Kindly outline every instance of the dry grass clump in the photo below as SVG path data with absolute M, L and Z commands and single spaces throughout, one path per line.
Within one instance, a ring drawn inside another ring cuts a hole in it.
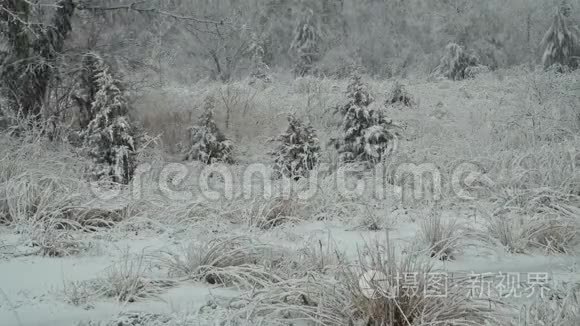
M 369 291 L 361 288 L 360 275 L 351 268 L 344 270 L 345 276 L 355 313 L 351 318 L 362 321 L 368 325 L 483 325 L 487 323 L 497 324 L 499 315 L 498 311 L 500 303 L 467 296 L 468 281 L 460 278 L 455 278 L 443 271 L 437 270 L 425 259 L 415 255 L 408 255 L 397 259 L 393 243 L 388 240 L 384 245 L 377 243 L 372 246 L 368 245 L 366 250 L 369 254 L 367 261 L 360 259 L 361 263 L 359 267 L 363 273 L 373 272 L 384 277 L 367 283 L 372 291 L 373 295 L 369 297 Z
M 167 280 L 157 280 L 147 277 L 148 263 L 144 254 L 133 255 L 127 251 L 124 252 L 119 261 L 109 267 L 105 270 L 103 275 L 95 279 L 75 282 L 65 282 L 63 291 L 66 302 L 79 306 L 90 304 L 90 301 L 99 297 L 112 298 L 121 303 L 129 303 L 150 298 L 157 298 L 165 289 L 173 287 L 177 285 L 177 281 Z
M 174 326 L 181 325 L 168 315 L 151 313 L 143 312 L 126 312 L 128 313 L 123 313 L 118 316 L 113 320 L 103 325 L 104 326 L 134 326 L 138 325 L 157 326 Z M 92 324 L 88 324 L 91 326 L 97 326 Z M 181 324 L 184 325 L 185 323 Z
M 570 253 L 578 243 L 580 231 L 580 211 L 578 207 L 580 200 L 578 193 L 580 181 L 576 175 L 577 167 L 566 146 L 559 145 L 547 146 L 527 150 L 523 153 L 499 156 L 492 173 L 496 174 L 493 195 L 491 199 L 495 207 L 494 212 L 487 214 L 486 227 L 492 239 L 495 239 L 510 252 L 522 253 L 534 247 L 543 249 L 549 253 Z
M 381 216 L 373 215 L 363 215 L 370 214 L 368 210 L 365 210 L 365 206 L 353 196 L 339 191 L 336 182 L 336 178 L 332 175 L 324 175 L 319 171 L 319 178 L 317 181 L 317 186 L 315 195 L 305 202 L 304 209 L 313 220 L 339 220 L 348 221 L 349 223 L 353 222 L 353 216 L 363 216 L 363 220 L 354 222 L 361 222 L 358 226 L 362 226 L 370 228 L 371 230 L 375 221 L 379 226 L 383 224 L 379 220 Z M 347 187 L 352 187 L 349 181 L 358 180 L 356 176 L 351 176 L 347 173 L 344 173 L 346 181 Z
M 85 207 L 71 207 L 65 209 L 53 211 L 51 215 L 46 215 L 39 219 L 21 220 L 14 223 L 22 238 L 26 244 L 35 249 L 34 254 L 52 257 L 64 257 L 78 254 L 91 248 L 92 244 L 83 235 L 97 230 L 102 227 L 110 227 L 120 220 L 120 216 L 116 210 L 93 209 Z
M 92 199 L 83 172 L 88 163 L 77 157 L 64 146 L 46 143 L 42 139 L 31 142 L 27 139 L 2 138 L 0 145 L 3 155 L 0 159 L 0 223 L 9 224 L 21 234 L 24 241 L 35 250 L 35 254 L 53 257 L 62 257 L 76 254 L 88 248 L 88 244 L 79 237 L 78 231 L 94 231 L 97 227 L 110 226 L 121 219 L 120 215 L 116 210 L 91 208 L 84 204 Z
M 4 212 L 5 218 L 4 222 L 15 223 L 61 215 L 65 208 L 76 203 L 80 200 L 84 185 L 82 175 L 83 162 L 70 153 L 63 149 L 55 148 L 47 150 L 52 145 L 41 142 L 29 143 L 8 138 L 3 138 L 0 145 L 3 154 L 0 160 L 0 211 Z
M 94 231 L 100 227 L 110 227 L 124 217 L 121 210 L 91 207 L 86 204 L 94 198 L 84 177 L 90 163 L 74 154 L 68 146 L 57 143 L 51 143 L 41 137 L 32 137 L 34 130 L 19 139 L 0 133 L 0 224 L 8 224 L 17 230 L 27 244 L 35 249 L 34 253 L 45 256 L 58 257 L 73 255 L 87 249 L 88 244 L 79 237 L 79 231 Z
M 79 230 L 81 226 L 77 223 L 63 219 L 47 219 L 29 225 L 28 231 L 25 231 L 25 236 L 29 238 L 30 244 L 33 248 L 37 248 L 36 253 L 43 256 L 56 257 L 63 257 L 77 254 L 89 248 L 89 244 L 83 240 L 73 231 Z
M 105 271 L 105 275 L 97 280 L 94 284 L 97 293 L 101 296 L 113 298 L 120 302 L 133 302 L 147 298 L 156 297 L 163 292 L 163 289 L 172 287 L 176 285 L 176 281 L 164 280 L 153 280 L 147 277 L 146 273 L 149 266 L 144 254 L 135 255 L 125 252 L 118 263 L 112 265 Z
M 494 214 L 487 217 L 485 226 L 486 230 L 483 240 L 493 245 L 500 245 L 507 251 L 511 253 L 525 253 L 530 246 L 533 238 L 534 228 L 530 221 L 526 222 L 524 216 L 501 216 Z
M 420 228 L 418 236 L 421 243 L 427 246 L 427 250 L 430 257 L 442 260 L 453 260 L 461 249 L 463 242 L 464 232 L 461 225 L 455 220 L 443 220 L 440 212 L 435 211 L 430 214 L 420 221 Z
M 86 178 L 90 163 L 73 152 L 71 148 L 65 144 L 50 142 L 45 139 L 12 138 L 4 134 L 0 134 L 0 200 L 0 210 L 6 214 L 5 222 L 16 224 L 28 221 L 36 221 L 48 218 L 61 217 L 79 222 L 93 219 L 98 216 L 109 215 L 115 213 L 102 208 L 88 208 L 85 204 L 96 198 Z
M 250 206 L 246 213 L 244 214 L 248 225 L 257 227 L 263 229 L 270 229 L 281 225 L 286 222 L 300 220 L 300 218 L 304 213 L 304 203 L 295 196 L 275 196 L 271 198 L 260 200 L 255 200 Z
M 94 285 L 94 282 L 84 281 L 74 281 L 70 282 L 64 282 L 63 289 L 64 301 L 69 304 L 76 306 L 88 306 L 92 303 L 90 302 L 97 297 L 97 292 Z
M 348 230 L 363 230 L 372 231 L 391 230 L 396 228 L 397 219 L 390 214 L 392 212 L 392 208 L 386 208 L 384 204 L 379 203 L 374 200 L 368 199 L 364 204 L 355 202 L 350 203 L 349 207 L 350 214 L 340 220 L 354 226 Z M 347 204 L 347 202 L 343 202 L 343 204 Z
M 129 216 L 133 216 L 132 212 L 129 211 L 128 206 L 121 209 L 111 208 L 105 208 L 85 207 L 79 206 L 81 207 L 70 207 L 64 211 L 64 217 L 68 220 L 77 222 L 81 226 L 83 231 L 96 231 L 101 228 L 110 228 L 125 220 Z
M 313 240 L 309 241 L 297 251 L 296 259 L 287 259 L 287 261 L 291 261 L 293 265 L 291 271 L 296 275 L 302 276 L 314 272 L 324 275 L 329 275 L 337 271 L 345 260 L 344 254 L 339 251 L 334 241 L 329 235 L 326 241 L 318 240 Z
M 526 253 L 535 248 L 539 248 L 543 250 L 547 253 L 570 253 L 574 251 L 578 243 L 579 228 L 578 221 L 557 215 L 544 216 L 540 215 L 532 216 L 508 214 L 493 214 L 486 217 L 485 224 L 487 235 L 482 238 L 489 243 L 499 244 L 505 248 L 509 253 Z
M 561 143 L 537 141 L 517 150 L 502 151 L 489 158 L 488 175 L 495 181 L 489 198 L 494 207 L 492 212 L 487 213 L 486 224 L 488 239 L 500 244 L 510 252 L 517 253 L 526 252 L 533 248 L 539 248 L 549 253 L 572 253 L 578 244 L 580 231 L 580 198 L 579 194 L 580 182 L 574 148 L 578 148 L 578 140 L 567 140 Z
M 100 289 L 102 296 L 114 298 L 120 302 L 134 302 L 140 299 L 157 296 L 160 292 L 159 286 L 146 279 L 145 274 L 145 265 L 142 257 L 135 260 L 128 257 L 123 262 L 110 268 L 102 282 Z
M 251 321 L 258 325 L 264 323 L 268 325 L 287 325 L 291 323 L 302 323 L 318 325 L 347 325 L 344 315 L 348 313 L 350 307 L 343 305 L 350 300 L 344 291 L 340 291 L 340 284 L 332 278 L 313 272 L 304 277 L 287 280 L 245 293 L 241 296 L 230 301 L 225 304 L 230 310 L 227 321 L 234 324 L 240 321 Z
M 532 304 L 521 311 L 524 315 L 519 325 L 534 326 L 575 326 L 580 324 L 580 285 L 576 284 L 572 286 L 564 285 L 550 291 L 552 294 L 548 297 L 540 297 Z
M 499 318 L 498 303 L 467 296 L 468 284 L 466 280 L 454 278 L 433 268 L 428 261 L 417 256 L 395 257 L 393 243 L 387 239 L 386 243 L 369 246 L 364 249 L 370 254 L 365 258 L 360 256 L 359 263 L 350 265 L 345 264 L 340 272 L 333 275 L 325 275 L 313 272 L 302 278 L 287 280 L 249 293 L 228 305 L 238 309 L 230 315 L 232 320 L 272 321 L 274 325 L 292 322 L 309 322 L 319 325 L 474 325 L 497 324 Z M 361 273 L 373 272 L 386 278 L 367 282 L 368 290 L 361 281 Z
M 269 282 L 279 281 L 279 278 L 266 268 L 268 258 L 276 254 L 276 249 L 269 245 L 263 244 L 245 236 L 222 236 L 205 243 L 192 243 L 185 251 L 183 255 L 164 251 L 158 258 L 163 265 L 167 266 L 170 276 L 196 280 L 203 280 L 211 284 L 237 285 L 243 287 L 249 287 L 262 286 Z

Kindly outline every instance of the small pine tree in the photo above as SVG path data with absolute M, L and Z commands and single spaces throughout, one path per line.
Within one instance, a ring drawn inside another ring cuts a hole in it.
M 373 101 L 373 97 L 367 91 L 359 76 L 354 76 L 347 89 L 348 103 L 337 108 L 337 111 L 341 113 L 343 117 L 341 127 L 343 131 L 343 137 L 339 140 L 333 138 L 332 142 L 339 151 L 342 161 L 347 162 L 365 162 L 373 164 L 377 163 L 383 160 L 391 151 L 395 149 L 398 136 L 399 127 L 390 120 L 385 117 L 383 112 L 369 107 Z
M 435 71 L 447 78 L 456 81 L 471 77 L 465 72 L 470 67 L 474 67 L 479 66 L 477 57 L 473 55 L 466 53 L 462 47 L 455 43 L 451 43 L 446 46 L 444 55 L 441 59 L 440 64 Z
M 301 77 L 313 72 L 314 65 L 319 59 L 320 54 L 319 51 L 319 44 L 320 34 L 313 21 L 313 14 L 312 10 L 309 10 L 306 15 L 297 26 L 294 33 L 294 39 L 291 44 L 291 50 L 295 51 L 297 56 L 295 70 L 296 75 Z
M 132 127 L 128 117 L 129 104 L 122 83 L 114 77 L 110 70 L 110 66 L 97 54 L 90 52 L 85 60 L 87 74 L 92 77 L 89 83 L 90 88 L 97 91 L 91 96 L 84 99 L 91 103 L 88 109 L 92 116 L 85 129 L 80 131 L 80 136 L 89 155 L 95 163 L 94 176 L 100 178 L 110 177 L 112 181 L 126 184 L 131 180 L 136 164 L 136 153 L 138 140 L 136 136 L 136 128 Z
M 233 154 L 233 143 L 225 137 L 223 133 L 218 128 L 214 120 L 214 104 L 215 100 L 211 95 L 205 99 L 204 112 L 200 117 L 198 125 L 189 128 L 190 134 L 190 146 L 185 156 L 185 160 L 195 160 L 200 161 L 206 164 L 210 164 L 218 162 L 234 163 Z
M 384 104 L 386 108 L 396 105 L 401 105 L 405 107 L 413 107 L 415 104 L 412 97 L 406 89 L 405 86 L 398 81 L 396 81 L 393 86 L 389 93 L 387 94 L 386 99 Z
M 274 157 L 276 175 L 279 177 L 283 175 L 288 177 L 297 179 L 308 175 L 309 171 L 315 168 L 318 164 L 320 153 L 320 147 L 316 132 L 313 127 L 305 124 L 293 114 L 288 117 L 289 126 L 285 133 L 275 139 L 280 143 L 275 152 L 271 153 Z
M 564 1 L 558 9 L 556 13 L 552 24 L 546 33 L 541 43 L 544 49 L 542 60 L 545 70 L 554 65 L 565 66 L 575 70 L 580 64 L 580 31 L 577 26 L 572 26 L 570 17 L 571 7 Z
M 356 74 L 352 77 L 351 81 L 347 87 L 346 93 L 348 101 L 345 105 L 339 106 L 337 108 L 337 112 L 341 113 L 342 115 L 346 115 L 351 108 L 355 106 L 358 107 L 368 107 L 374 100 L 374 99 L 368 90 L 366 85 L 361 81 L 360 75 Z

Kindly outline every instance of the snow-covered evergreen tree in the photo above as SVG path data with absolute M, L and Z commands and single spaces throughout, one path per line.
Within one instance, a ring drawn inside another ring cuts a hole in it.
M 542 57 L 542 63 L 546 69 L 556 64 L 574 69 L 578 68 L 580 64 L 580 31 L 577 26 L 574 26 L 570 17 L 571 8 L 567 2 L 563 2 L 560 6 L 555 14 L 553 22 L 543 39 L 541 44 L 544 49 L 544 53 Z
M 217 126 L 214 119 L 214 106 L 215 99 L 211 96 L 205 98 L 204 111 L 199 120 L 199 124 L 189 128 L 190 134 L 190 144 L 185 156 L 185 160 L 195 160 L 200 161 L 206 164 L 210 164 L 218 162 L 234 163 L 233 152 L 233 143 L 227 139 Z
M 132 126 L 128 117 L 129 104 L 124 88 L 120 80 L 116 79 L 113 75 L 110 66 L 97 54 L 91 53 L 86 55 L 85 64 L 85 70 L 86 76 L 91 76 L 87 83 L 91 90 L 97 90 L 93 93 L 85 92 L 84 101 L 91 104 L 87 108 L 87 127 L 79 132 L 84 146 L 95 163 L 94 176 L 100 178 L 110 177 L 113 182 L 127 183 L 131 180 L 136 164 L 135 159 L 138 142 L 136 135 L 136 129 Z
M 339 151 L 342 161 L 347 162 L 367 162 L 373 164 L 381 161 L 395 149 L 400 127 L 391 120 L 386 118 L 383 111 L 373 109 L 369 107 L 374 100 L 367 90 L 366 86 L 361 80 L 359 76 L 354 76 L 348 87 L 347 92 L 348 102 L 344 105 L 337 108 L 337 111 L 341 113 L 343 117 L 341 128 L 343 132 L 341 139 L 333 139 L 332 142 Z
M 293 40 L 290 48 L 295 51 L 297 57 L 296 58 L 295 73 L 299 76 L 303 76 L 312 73 L 315 63 L 319 60 L 320 54 L 319 44 L 320 34 L 314 20 L 314 15 L 311 9 L 309 10 L 304 17 L 296 27 Z
M 354 74 L 351 81 L 347 87 L 346 93 L 348 101 L 346 104 L 337 107 L 337 111 L 345 116 L 352 107 L 368 107 L 374 100 L 374 99 L 368 90 L 367 85 L 362 82 L 360 75 Z
M 288 116 L 289 126 L 285 133 L 276 138 L 279 144 L 273 153 L 275 165 L 275 169 L 277 176 L 283 175 L 290 178 L 300 178 L 308 175 L 309 171 L 315 168 L 318 164 L 320 153 L 320 147 L 319 140 L 313 127 L 309 125 L 304 124 L 303 121 L 292 114 Z
M 472 67 L 476 67 L 480 66 L 477 57 L 472 54 L 469 54 L 464 51 L 463 47 L 455 43 L 449 43 L 445 49 L 445 53 L 441 59 L 440 63 L 436 70 L 437 73 L 449 79 L 457 81 L 458 80 L 462 80 L 470 77 L 469 68 Z

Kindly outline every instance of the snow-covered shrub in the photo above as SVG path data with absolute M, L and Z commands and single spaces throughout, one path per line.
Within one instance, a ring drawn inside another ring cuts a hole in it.
M 471 79 L 475 78 L 479 75 L 486 73 L 490 71 L 490 68 L 484 65 L 477 65 L 475 66 L 470 66 L 465 69 L 465 78 Z
M 385 103 L 385 107 L 389 108 L 388 107 L 396 105 L 401 105 L 405 107 L 414 107 L 415 103 L 412 97 L 406 89 L 404 85 L 398 81 L 394 83 L 392 88 L 389 92 L 386 97 Z
M 307 176 L 309 171 L 317 166 L 320 154 L 320 147 L 316 132 L 312 126 L 303 124 L 305 123 L 293 114 L 288 117 L 289 126 L 285 133 L 275 139 L 280 143 L 273 154 L 275 158 L 275 170 L 278 176 L 283 175 L 290 177 L 297 178 Z
M 441 58 L 440 63 L 436 70 L 437 73 L 451 80 L 462 80 L 469 77 L 466 73 L 467 68 L 480 66 L 478 62 L 478 58 L 474 55 L 466 53 L 462 47 L 455 43 L 451 43 L 446 46 L 444 56 Z
M 98 54 L 92 53 L 86 55 L 92 58 L 85 60 L 85 68 L 91 77 L 88 83 L 95 91 L 84 99 L 92 104 L 86 106 L 87 112 L 87 126 L 80 133 L 84 148 L 88 149 L 88 154 L 93 160 L 95 164 L 93 174 L 98 179 L 110 177 L 111 181 L 126 184 L 131 180 L 136 164 L 135 160 L 138 143 L 137 130 L 132 126 L 128 117 L 129 103 L 123 86 L 120 80 L 114 77 L 109 66 Z
M 206 164 L 210 164 L 218 162 L 233 163 L 233 143 L 225 137 L 225 136 L 218 128 L 214 120 L 214 112 L 215 100 L 211 95 L 205 99 L 204 111 L 199 120 L 199 124 L 189 128 L 190 134 L 189 140 L 190 144 L 185 156 L 185 160 L 195 160 L 200 161 Z
M 556 13 L 552 24 L 542 40 L 541 44 L 544 49 L 544 53 L 542 59 L 542 63 L 546 69 L 556 64 L 574 69 L 578 68 L 580 61 L 580 30 L 577 26 L 573 26 L 570 17 L 570 10 L 568 6 L 562 4 Z
M 369 106 L 374 100 L 368 91 L 365 84 L 361 81 L 360 76 L 354 76 L 347 89 L 348 102 L 344 105 L 338 107 L 337 111 L 343 115 L 341 127 L 343 134 L 341 139 L 334 139 L 330 142 L 338 149 L 342 161 L 347 162 L 354 162 L 358 161 L 362 162 L 377 163 L 384 159 L 387 155 L 395 149 L 399 131 L 399 127 L 389 119 L 386 118 L 383 111 L 370 108 Z

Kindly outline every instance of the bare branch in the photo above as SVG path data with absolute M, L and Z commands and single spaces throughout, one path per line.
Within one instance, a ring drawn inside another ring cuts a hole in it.
M 80 10 L 110 11 L 117 10 L 129 10 L 138 12 L 143 13 L 155 13 L 161 16 L 169 17 L 178 20 L 182 21 L 186 21 L 204 24 L 221 25 L 227 24 L 223 20 L 219 20 L 204 19 L 191 16 L 185 16 L 170 12 L 162 10 L 158 8 L 150 7 L 152 8 L 141 8 L 137 6 L 147 2 L 147 0 L 140 0 L 129 4 L 109 7 L 89 6 L 83 3 L 79 3 L 77 9 Z

